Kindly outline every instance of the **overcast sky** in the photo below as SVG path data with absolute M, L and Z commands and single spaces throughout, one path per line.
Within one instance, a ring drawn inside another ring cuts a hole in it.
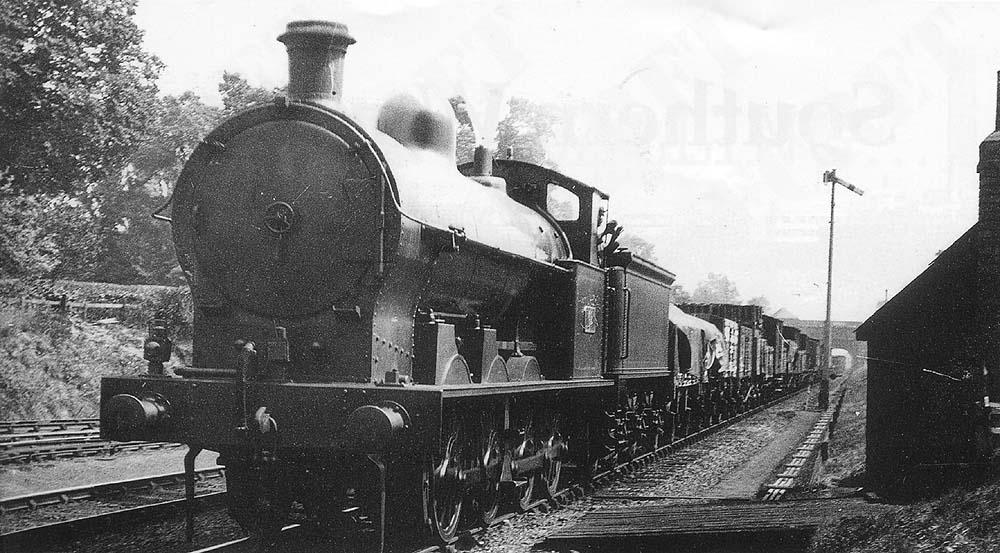
M 314 1 L 140 0 L 137 21 L 146 31 L 145 46 L 167 65 L 159 85 L 169 95 L 192 89 L 209 103 L 219 103 L 217 88 L 223 71 L 241 72 L 253 85 L 282 86 L 287 78 L 285 49 L 275 39 L 290 19 L 328 19 L 346 23 L 357 42 L 347 54 L 345 97 L 368 102 L 405 90 L 430 99 L 463 93 L 485 126 L 503 116 L 503 99 L 519 95 L 550 106 L 561 120 L 548 152 L 561 171 L 611 193 L 612 217 L 656 245 L 657 262 L 678 274 L 678 281 L 690 290 L 710 272 L 726 274 L 737 286 L 744 300 L 761 294 L 803 318 L 824 318 L 829 192 L 819 181 L 828 168 L 867 191 L 862 197 L 837 189 L 833 317 L 844 320 L 864 320 L 887 291 L 892 297 L 976 221 L 978 143 L 994 129 L 997 73 L 1000 63 L 1000 4 L 835 2 L 812 8 L 800 2 L 484 2 L 419 0 L 318 2 Z

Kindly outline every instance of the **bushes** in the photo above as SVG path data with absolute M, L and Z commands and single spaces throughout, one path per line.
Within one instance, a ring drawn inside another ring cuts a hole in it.
M 41 298 L 66 296 L 69 302 L 114 303 L 139 306 L 136 308 L 110 311 L 105 314 L 98 313 L 98 317 L 117 317 L 130 326 L 144 331 L 149 320 L 158 315 L 166 319 L 175 337 L 190 337 L 193 320 L 193 305 L 189 288 L 148 285 L 126 285 L 58 280 L 34 280 L 6 279 L 0 281 L 0 303 L 13 305 L 18 303 L 19 298 Z M 89 314 L 88 319 L 92 320 L 96 317 Z
M 145 371 L 147 363 L 143 358 L 142 346 L 148 320 L 157 315 L 167 320 L 176 347 L 168 367 L 189 362 L 193 306 L 189 289 L 185 287 L 135 286 L 65 281 L 25 281 L 0 279 L 0 412 L 5 419 L 34 419 L 92 417 L 97 415 L 101 377 L 137 374 Z M 137 309 L 125 309 L 122 324 L 105 325 L 85 324 L 78 311 L 67 313 L 44 307 L 19 308 L 18 299 L 24 297 L 39 298 L 64 294 L 74 302 L 126 303 L 141 306 Z
M 23 310 L 12 306 L 0 306 L 0 410 L 6 419 L 15 419 L 92 417 L 97 415 L 101 377 L 142 372 L 145 368 L 141 347 L 144 334 L 136 329 L 121 326 L 109 327 L 81 324 L 65 314 L 46 309 Z
M 193 304 L 189 288 L 165 287 L 143 297 L 140 303 L 142 309 L 129 311 L 128 324 L 145 328 L 146 323 L 152 318 L 161 318 L 165 320 L 173 336 L 182 337 L 189 337 L 192 331 L 193 317 Z

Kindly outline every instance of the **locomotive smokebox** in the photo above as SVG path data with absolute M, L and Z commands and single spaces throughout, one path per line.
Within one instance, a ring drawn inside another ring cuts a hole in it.
M 338 99 L 342 93 L 344 59 L 347 47 L 356 42 L 350 35 L 346 25 L 340 23 L 324 21 L 296 21 L 288 23 L 286 32 L 279 36 L 278 40 L 286 45 L 289 59 L 289 77 L 288 94 L 293 101 L 308 101 L 318 103 L 329 103 Z

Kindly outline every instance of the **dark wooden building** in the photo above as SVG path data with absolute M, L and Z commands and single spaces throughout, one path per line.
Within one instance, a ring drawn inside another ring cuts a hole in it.
M 979 221 L 932 262 L 929 267 L 865 321 L 856 331 L 857 338 L 868 343 L 867 478 L 870 487 L 890 495 L 916 491 L 922 487 L 947 482 L 946 477 L 984 470 L 996 444 L 997 434 L 991 432 L 988 415 L 992 403 L 1000 401 L 1000 77 L 998 73 L 998 97 L 996 129 L 981 143 L 978 169 L 980 177 Z

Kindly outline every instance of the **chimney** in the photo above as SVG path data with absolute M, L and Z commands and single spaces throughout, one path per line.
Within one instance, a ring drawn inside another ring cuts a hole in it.
M 324 21 L 294 21 L 287 24 L 286 32 L 277 38 L 286 45 L 289 59 L 289 77 L 288 94 L 291 100 L 328 104 L 336 103 L 342 94 L 343 74 L 343 65 L 347 47 L 356 42 L 350 35 L 346 25 L 340 23 Z
M 996 113 L 995 132 L 1000 132 L 1000 71 L 998 71 L 997 78 L 997 100 Z
M 977 287 L 983 361 L 991 376 L 991 381 L 997 385 L 994 389 L 1000 388 L 1000 71 L 997 75 L 997 109 L 995 130 L 981 143 L 978 170 L 980 176 L 979 215 L 977 242 Z

